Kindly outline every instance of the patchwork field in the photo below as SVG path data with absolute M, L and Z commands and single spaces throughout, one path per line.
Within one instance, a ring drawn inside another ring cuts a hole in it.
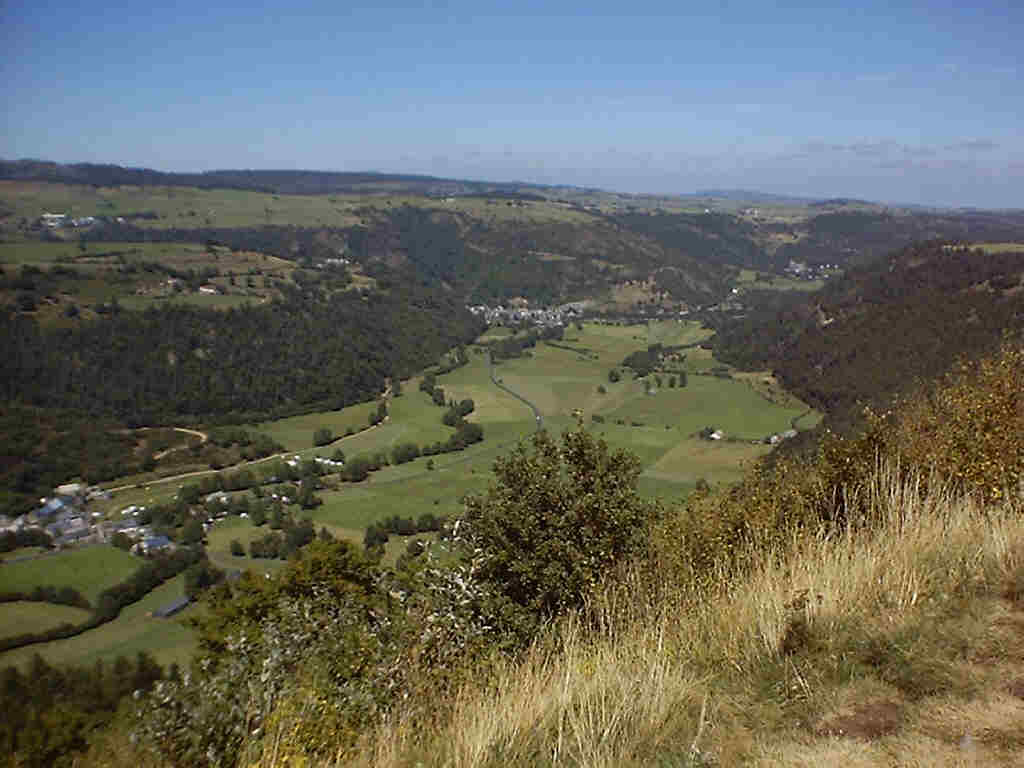
M 117 619 L 73 638 L 28 646 L 0 654 L 0 668 L 12 665 L 24 667 L 29 663 L 33 655 L 39 653 L 49 664 L 87 666 L 101 660 L 107 665 L 120 656 L 133 657 L 140 651 L 148 651 L 162 666 L 174 663 L 186 665 L 195 646 L 193 632 L 181 622 L 203 610 L 202 604 L 190 606 L 172 618 L 164 619 L 151 617 L 152 612 L 182 596 L 185 576 L 179 575 L 156 589 L 140 601 L 124 609 Z
M 34 314 L 42 323 L 66 324 L 94 316 L 104 305 L 115 301 L 124 309 L 137 310 L 177 303 L 216 309 L 224 309 L 265 302 L 277 293 L 276 283 L 291 280 L 296 264 L 269 255 L 194 244 L 95 242 L 23 242 L 0 244 L 0 266 L 8 276 L 21 275 L 22 288 L 0 290 L 0 299 L 14 301 L 22 299 L 27 289 L 35 300 Z M 170 280 L 170 274 L 181 276 L 193 275 L 191 286 Z M 216 287 L 219 293 L 197 292 L 199 282 Z
M 753 441 L 791 427 L 808 428 L 821 416 L 781 389 L 769 374 L 735 374 L 735 378 L 722 378 L 697 372 L 732 372 L 701 347 L 685 348 L 685 360 L 671 365 L 689 372 L 687 388 L 671 388 L 654 384 L 654 376 L 639 380 L 620 364 L 631 353 L 652 344 L 687 345 L 702 341 L 710 332 L 693 322 L 672 320 L 632 326 L 586 323 L 581 331 L 573 326 L 556 345 L 541 342 L 522 357 L 497 363 L 493 371 L 500 382 L 538 407 L 546 429 L 556 434 L 574 424 L 578 415 L 613 447 L 634 451 L 642 465 L 640 492 L 672 502 L 685 498 L 699 478 L 713 484 L 736 481 L 747 465 L 771 449 Z M 335 536 L 361 543 L 367 525 L 393 515 L 416 518 L 425 513 L 453 516 L 461 512 L 465 494 L 484 492 L 491 481 L 494 461 L 536 430 L 532 409 L 492 382 L 488 354 L 475 345 L 465 366 L 436 378 L 449 400 L 473 399 L 476 409 L 468 418 L 484 426 L 485 441 L 465 450 L 383 468 L 359 484 L 328 482 L 337 488 L 318 492 L 324 503 L 310 513 L 317 529 L 325 525 Z M 292 454 L 329 456 L 339 447 L 348 458 L 390 450 L 399 443 L 413 442 L 420 446 L 447 439 L 453 432 L 440 421 L 445 411 L 419 390 L 419 378 L 402 383 L 403 395 L 389 400 L 389 418 L 382 424 L 318 448 L 312 446 L 313 431 L 326 426 L 339 435 L 367 424 L 375 403 L 249 426 L 274 437 Z M 0 664 L 25 662 L 37 650 L 52 663 L 83 663 L 147 649 L 162 663 L 185 660 L 192 644 L 191 633 L 176 620 L 151 619 L 146 614 L 181 594 L 181 576 L 129 609 L 116 621 L 72 639 L 0 655 Z M 90 597 L 134 570 L 138 561 L 117 549 L 96 547 L 0 567 L 0 589 L 18 589 L 46 583 L 75 585 Z M 248 519 L 230 518 L 216 523 L 207 534 L 207 553 L 218 567 L 269 573 L 281 567 L 283 561 L 232 556 L 229 543 L 236 538 L 248 552 L 249 542 L 270 532 L 269 526 L 254 527 Z M 101 507 L 114 516 L 125 505 L 169 500 L 182 484 L 195 481 L 197 476 L 123 489 Z M 393 536 L 386 549 L 386 563 L 395 562 L 409 540 Z M 707 441 L 693 436 L 707 425 L 725 431 L 727 440 Z M 612 368 L 622 373 L 619 382 L 608 381 Z M 492 330 L 489 339 L 510 333 L 505 330 Z
M 644 466 L 640 489 L 672 500 L 684 497 L 699 477 L 713 483 L 734 481 L 741 476 L 744 466 L 770 450 L 750 442 L 790 428 L 808 407 L 780 390 L 769 376 L 761 374 L 759 391 L 747 381 L 691 374 L 686 389 L 661 388 L 649 396 L 646 383 L 624 372 L 619 382 L 609 383 L 608 372 L 632 352 L 651 343 L 690 344 L 708 337 L 708 331 L 691 322 L 671 321 L 633 326 L 586 324 L 582 332 L 572 327 L 557 347 L 540 342 L 527 357 L 501 362 L 494 369 L 499 381 L 537 406 L 549 431 L 557 433 L 573 424 L 576 411 L 614 447 L 628 448 L 639 456 Z M 434 456 L 434 470 L 426 470 L 426 458 L 375 472 L 368 481 L 322 494 L 325 504 L 314 512 L 314 520 L 340 528 L 362 532 L 367 524 L 393 514 L 416 517 L 426 511 L 456 515 L 464 495 L 486 490 L 494 460 L 535 429 L 532 413 L 523 403 L 492 384 L 486 355 L 471 354 L 469 364 L 437 379 L 450 399 L 472 398 L 478 408 L 469 418 L 485 426 L 485 442 L 460 453 Z M 343 442 L 346 457 L 388 449 L 396 442 L 429 442 L 450 433 L 439 422 L 441 411 L 410 383 L 402 397 L 392 401 L 390 419 L 385 425 Z M 682 367 L 696 372 L 718 366 L 710 351 L 691 348 Z M 710 425 L 743 442 L 705 441 L 691 435 Z M 604 418 L 604 423 L 591 423 L 593 413 Z M 812 411 L 798 427 L 810 426 Z
M 465 197 L 440 199 L 388 194 L 388 184 L 381 184 L 374 195 L 281 195 L 242 190 L 219 189 L 207 190 L 186 187 L 134 186 L 104 187 L 0 180 L 0 199 L 9 211 L 7 220 L 36 219 L 44 212 L 65 213 L 73 217 L 92 216 L 124 217 L 143 212 L 153 212 L 158 218 L 134 220 L 135 225 L 153 228 L 187 228 L 208 226 L 230 228 L 275 225 L 349 227 L 364 222 L 367 213 L 409 204 L 441 211 L 464 213 L 480 219 L 503 222 L 540 223 L 593 220 L 591 215 L 554 202 L 527 202 L 519 204 L 505 200 Z

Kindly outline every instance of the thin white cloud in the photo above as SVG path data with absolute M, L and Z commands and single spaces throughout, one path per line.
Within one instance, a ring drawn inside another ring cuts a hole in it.
M 989 151 L 997 149 L 1000 145 L 995 141 L 988 139 L 976 139 L 958 142 L 946 145 L 944 149 L 951 151 Z

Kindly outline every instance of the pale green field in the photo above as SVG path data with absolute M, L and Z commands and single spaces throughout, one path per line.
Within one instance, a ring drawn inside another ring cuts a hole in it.
M 503 223 L 593 222 L 593 216 L 555 203 L 529 202 L 521 206 L 507 205 L 507 201 L 478 198 L 453 198 L 448 200 L 404 195 L 279 195 L 228 189 L 203 190 L 185 187 L 100 187 L 34 182 L 0 181 L 0 200 L 14 211 L 10 219 L 35 219 L 45 212 L 69 214 L 74 217 L 90 215 L 115 216 L 152 211 L 160 217 L 156 220 L 135 219 L 135 226 L 158 228 L 215 226 L 227 228 L 272 225 L 349 227 L 366 221 L 361 213 L 367 209 L 381 211 L 406 205 L 446 212 L 467 214 L 477 218 Z M 389 185 L 383 184 L 378 191 L 386 192 Z
M 0 264 L 22 265 L 30 264 L 41 268 L 58 265 L 74 268 L 85 275 L 125 264 L 157 263 L 180 270 L 215 268 L 223 274 L 231 273 L 242 274 L 255 270 L 262 272 L 254 278 L 261 287 L 263 275 L 287 278 L 295 268 L 294 263 L 265 254 L 232 251 L 222 247 L 212 249 L 200 244 L 180 243 L 150 243 L 88 242 L 84 251 L 80 249 L 77 242 L 29 242 L 0 244 Z M 140 272 L 134 274 L 140 278 L 165 279 L 164 275 L 153 277 Z
M 981 249 L 987 253 L 1019 253 L 1024 252 L 1024 243 L 979 243 L 970 247 Z
M 349 406 L 338 411 L 328 411 L 287 418 L 271 422 L 262 422 L 246 427 L 254 431 L 266 434 L 284 446 L 288 451 L 302 451 L 313 448 L 313 433 L 320 428 L 330 428 L 338 438 L 344 436 L 348 428 L 358 431 L 367 427 L 370 414 L 377 409 L 377 402 L 368 402 Z M 338 446 L 349 456 L 352 436 L 344 441 L 320 447 L 319 455 L 329 456 Z
M 802 416 L 794 421 L 795 428 L 799 430 L 808 430 L 814 428 L 821 422 L 825 415 L 817 411 L 811 410 L 811 411 Z
M 126 579 L 142 565 L 141 560 L 119 549 L 106 545 L 94 545 L 48 555 L 32 560 L 0 564 L 0 591 L 29 591 L 37 586 L 76 587 L 92 604 L 103 590 Z
M 651 395 L 643 395 L 605 415 L 608 420 L 623 419 L 627 422 L 638 421 L 649 427 L 663 429 L 666 425 L 686 437 L 710 425 L 724 431 L 727 437 L 749 440 L 759 439 L 791 428 L 791 420 L 801 415 L 806 409 L 802 407 L 788 408 L 767 402 L 743 382 L 706 376 L 689 375 L 686 388 L 664 388 Z
M 222 189 L 210 190 L 182 187 L 140 187 L 126 186 L 113 188 L 31 182 L 0 182 L 0 199 L 14 209 L 14 218 L 36 218 L 44 212 L 66 213 L 76 217 L 91 215 L 115 216 L 150 211 L 161 217 L 153 221 L 141 219 L 131 222 L 137 226 L 158 228 L 211 226 L 232 228 L 249 226 L 293 224 L 303 226 L 351 226 L 360 220 L 352 211 L 355 202 L 334 201 L 328 196 L 281 196 L 254 192 Z
M 714 335 L 714 330 L 702 327 L 699 322 L 672 320 L 670 321 L 653 321 L 648 324 L 648 343 L 651 344 L 660 342 L 666 346 L 676 346 L 696 343 L 707 339 Z
M 698 438 L 687 438 L 673 447 L 645 471 L 645 477 L 690 485 L 701 477 L 712 484 L 737 482 L 753 462 L 770 451 L 770 446 L 759 444 L 704 441 Z
M 250 519 L 230 516 L 215 523 L 206 534 L 206 551 L 212 563 L 225 570 L 251 570 L 257 573 L 267 573 L 277 571 L 286 563 L 283 559 L 252 558 L 248 555 L 250 543 L 256 539 L 260 539 L 274 532 L 267 524 L 257 527 L 253 525 Z M 343 538 L 362 545 L 365 530 L 342 528 L 321 522 L 315 525 L 317 534 L 324 526 L 337 538 Z M 238 540 L 244 547 L 246 554 L 242 556 L 231 555 L 230 546 L 231 540 Z M 295 513 L 297 519 L 314 516 L 304 510 Z
M 754 270 L 743 269 L 737 281 L 741 294 L 747 290 L 803 291 L 810 292 L 820 290 L 826 282 L 820 279 L 808 281 L 766 273 L 760 273 Z
M 482 335 L 478 339 L 479 342 L 485 342 L 505 338 L 513 334 L 512 330 L 503 326 L 497 326 L 490 328 Z
M 807 409 L 793 397 L 778 406 L 761 397 L 746 382 L 691 375 L 686 389 L 662 389 L 653 396 L 645 394 L 645 385 L 625 373 L 618 383 L 610 384 L 606 374 L 631 352 L 657 340 L 669 345 L 703 340 L 709 333 L 694 323 L 667 322 L 628 327 L 587 324 L 582 332 L 571 328 L 560 345 L 572 347 L 573 351 L 540 343 L 531 352 L 532 356 L 500 362 L 495 373 L 504 384 L 536 404 L 544 416 L 544 427 L 556 434 L 575 423 L 574 411 L 581 410 L 586 423 L 613 446 L 636 452 L 645 468 L 640 487 L 644 492 L 668 498 L 684 497 L 699 476 L 711 482 L 732 482 L 742 475 L 742 466 L 768 451 L 762 445 L 691 440 L 687 437 L 708 424 L 749 440 L 790 428 L 791 420 Z M 322 494 L 325 504 L 314 512 L 314 520 L 356 531 L 392 513 L 414 518 L 426 511 L 458 514 L 463 494 L 483 492 L 489 483 L 494 459 L 508 452 L 518 439 L 530 436 L 534 427 L 530 409 L 490 383 L 485 356 L 473 354 L 468 365 L 437 379 L 449 398 L 472 397 L 478 408 L 471 417 L 485 427 L 485 442 L 462 453 L 434 456 L 435 471 L 426 471 L 426 458 L 374 473 L 368 481 Z M 387 449 L 396 442 L 434 440 L 441 412 L 411 383 L 402 398 L 392 402 L 390 423 L 350 441 L 364 453 Z M 687 368 L 702 371 L 717 364 L 708 350 L 688 349 Z M 590 422 L 593 412 L 606 416 L 604 425 Z M 633 421 L 644 421 L 645 427 L 628 426 Z M 625 427 L 614 423 L 616 418 L 625 419 Z M 606 394 L 596 391 L 603 384 Z
M 186 665 L 195 647 L 195 638 L 191 630 L 182 624 L 183 620 L 202 611 L 203 605 L 192 605 L 170 619 L 152 618 L 149 613 L 183 596 L 184 576 L 179 575 L 151 592 L 139 602 L 125 608 L 117 619 L 72 638 L 28 646 L 0 654 L 0 667 L 13 665 L 25 667 L 37 652 L 51 665 L 92 666 L 98 659 L 110 664 L 120 655 L 132 658 L 141 650 L 150 653 L 157 662 L 165 666 L 175 662 L 182 666 Z
M 18 601 L 0 604 L 0 637 L 41 632 L 65 624 L 79 625 L 90 617 L 89 611 L 74 607 L 37 602 Z
M 206 534 L 206 549 L 211 562 L 223 569 L 251 570 L 258 573 L 274 572 L 284 564 L 283 560 L 260 558 L 251 558 L 248 554 L 240 557 L 230 554 L 230 543 L 234 538 L 241 542 L 247 554 L 252 540 L 262 538 L 272 532 L 269 525 L 255 527 L 248 518 L 229 517 L 215 523 Z

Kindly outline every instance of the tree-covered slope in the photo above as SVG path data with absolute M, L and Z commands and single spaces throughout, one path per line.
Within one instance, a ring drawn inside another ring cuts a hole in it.
M 917 380 L 931 378 L 950 367 L 957 359 L 977 356 L 995 349 L 1005 333 L 1024 330 L 1024 254 L 1017 252 L 992 253 L 947 243 L 934 241 L 906 247 L 875 263 L 853 269 L 818 292 L 804 297 L 765 297 L 759 308 L 740 318 L 708 317 L 719 328 L 714 344 L 717 357 L 735 365 L 753 369 L 773 368 L 802 399 L 835 414 L 851 412 L 857 402 L 880 402 L 909 387 Z
M 152 424 L 189 420 L 228 421 L 270 417 L 321 408 L 337 408 L 374 397 L 383 390 L 387 376 L 406 376 L 434 362 L 452 347 L 469 341 L 481 332 L 483 325 L 449 294 L 405 284 L 387 292 L 341 291 L 328 296 L 315 291 L 289 290 L 283 300 L 221 312 L 180 305 L 134 313 L 125 312 L 70 328 L 42 330 L 32 318 L 7 312 L 0 315 L 0 374 L 4 399 L 39 406 L 73 408 L 83 413 L 110 416 L 130 424 Z

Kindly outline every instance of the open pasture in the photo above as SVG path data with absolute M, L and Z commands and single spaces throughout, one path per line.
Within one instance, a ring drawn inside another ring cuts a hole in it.
M 324 504 L 313 511 L 312 517 L 318 528 L 321 524 L 360 532 L 359 540 L 367 525 L 393 515 L 416 518 L 425 513 L 453 516 L 462 511 L 461 499 L 468 493 L 483 493 L 489 483 L 494 459 L 511 449 L 511 444 L 489 446 L 484 442 L 462 452 L 434 457 L 435 470 L 426 470 L 426 459 L 422 458 L 401 466 L 386 468 L 373 474 L 369 480 L 359 484 L 343 484 L 338 491 L 321 494 Z
M 270 255 L 241 251 L 235 251 L 222 247 L 211 248 L 204 245 L 192 243 L 136 243 L 95 241 L 81 245 L 77 242 L 34 242 L 0 243 L 0 264 L 30 265 L 42 268 L 54 266 L 72 267 L 86 274 L 106 268 L 155 263 L 180 271 L 210 269 L 216 269 L 222 273 L 244 274 L 256 270 L 279 277 L 288 277 L 296 266 L 292 263 Z
M 623 406 L 603 415 L 609 420 L 623 420 L 627 423 L 638 422 L 646 426 L 663 428 L 667 426 L 687 437 L 708 425 L 724 431 L 727 436 L 747 440 L 759 439 L 791 428 L 791 420 L 805 412 L 807 407 L 786 407 L 769 402 L 755 392 L 743 382 L 715 377 L 690 375 L 686 388 L 662 388 L 652 395 L 642 395 L 632 399 Z
M 185 228 L 210 226 L 231 228 L 267 225 L 327 226 L 344 227 L 358 223 L 359 217 L 352 212 L 356 199 L 346 202 L 330 196 L 276 195 L 252 191 L 221 189 L 204 190 L 186 187 L 134 186 L 100 187 L 36 182 L 2 181 L 0 185 L 0 198 L 13 212 L 12 218 L 36 219 L 44 212 L 66 213 L 74 217 L 88 216 L 127 217 L 133 214 L 148 212 L 156 213 L 157 219 L 133 219 L 134 225 L 151 228 Z
M 648 344 L 660 343 L 667 347 L 695 344 L 710 338 L 715 332 L 696 321 L 678 320 L 659 320 L 649 322 L 647 326 Z
M 249 519 L 231 516 L 215 523 L 208 531 L 206 537 L 206 550 L 210 560 L 216 566 L 225 570 L 251 570 L 260 574 L 274 572 L 284 565 L 283 560 L 249 557 L 249 544 L 254 540 L 260 539 L 272 532 L 269 525 L 255 526 Z M 246 554 L 242 556 L 231 555 L 230 546 L 231 540 L 238 540 L 244 547 Z
M 771 451 L 770 446 L 740 442 L 708 441 L 690 437 L 680 441 L 655 462 L 646 468 L 643 477 L 678 484 L 691 485 L 701 478 L 712 484 L 737 482 L 753 462 Z
M 77 625 L 89 618 L 89 612 L 80 608 L 39 602 L 17 601 L 0 604 L 0 637 L 45 631 L 63 624 Z
M 0 667 L 11 665 L 26 667 L 37 652 L 51 665 L 89 666 L 99 661 L 109 665 L 119 656 L 133 658 L 140 650 L 150 653 L 158 663 L 165 666 L 175 662 L 184 667 L 188 662 L 196 644 L 194 632 L 182 623 L 184 619 L 196 615 L 203 610 L 203 605 L 193 605 L 171 618 L 154 618 L 151 612 L 183 596 L 184 576 L 180 575 L 158 587 L 138 602 L 125 608 L 115 620 L 71 638 L 27 646 L 0 654 Z
M 140 567 L 141 561 L 126 552 L 108 545 L 94 545 L 48 554 L 34 559 L 0 564 L 0 591 L 30 591 L 38 586 L 73 587 L 83 594 L 92 604 L 103 590 L 126 579 Z
M 336 437 L 343 437 L 348 429 L 359 431 L 368 426 L 370 414 L 376 410 L 377 402 L 358 403 L 336 411 L 324 411 L 267 422 L 256 423 L 248 426 L 251 430 L 266 434 L 278 442 L 290 451 L 299 451 L 312 448 L 313 435 L 316 430 L 322 428 L 332 429 Z M 346 441 L 322 447 L 321 452 L 328 456 L 336 447 L 340 447 L 349 455 L 351 437 Z
M 157 219 L 133 219 L 136 225 L 149 228 L 225 227 L 229 228 L 274 225 L 349 227 L 365 222 L 368 215 L 407 205 L 502 223 L 529 225 L 563 222 L 592 222 L 593 216 L 562 204 L 545 201 L 520 202 L 501 199 L 462 197 L 441 199 L 399 194 L 387 194 L 390 188 L 386 182 L 378 186 L 366 185 L 365 194 L 287 195 L 243 190 L 148 186 L 101 187 L 24 181 L 0 181 L 0 200 L 11 212 L 7 220 L 36 219 L 44 212 L 63 213 L 76 217 L 92 215 L 114 217 L 149 212 L 156 214 Z

